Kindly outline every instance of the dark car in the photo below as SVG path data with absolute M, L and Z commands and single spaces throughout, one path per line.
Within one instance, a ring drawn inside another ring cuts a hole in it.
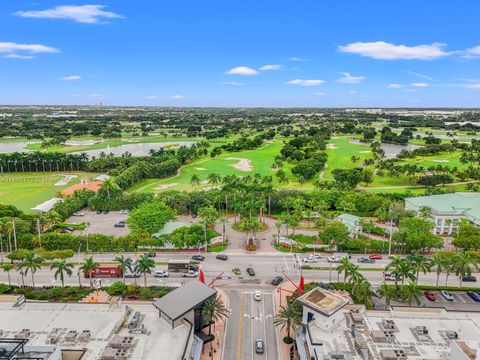
M 148 253 L 144 253 L 145 258 L 146 257 L 151 257 L 149 258 L 156 257 L 156 253 L 154 252 L 146 252 Z
M 265 353 L 264 352 L 264 344 L 263 340 L 257 339 L 255 342 L 255 349 L 256 353 L 261 354 Z
M 109 210 L 105 210 L 104 209 L 103 214 L 109 214 Z
M 216 260 L 217 259 L 224 261 L 228 260 L 228 256 L 223 254 L 220 254 L 216 256 Z
M 125 220 L 121 220 L 117 223 L 120 224 L 126 224 L 126 221 Z
M 201 255 L 197 254 L 195 255 L 193 255 L 192 258 L 194 260 L 200 261 L 204 261 L 205 259 L 205 257 Z
M 118 223 L 114 224 L 114 227 L 117 228 L 125 228 L 125 223 Z
M 480 302 L 480 294 L 478 292 L 474 291 L 467 291 L 467 295 L 473 300 L 476 302 Z
M 283 277 L 279 276 L 278 276 L 274 278 L 271 282 L 272 285 L 276 286 L 280 284 L 283 280 Z
M 255 276 L 255 272 L 253 268 L 250 267 L 246 269 L 246 272 L 251 276 Z
M 478 279 L 474 276 L 472 275 L 465 275 L 464 277 L 463 275 L 462 281 L 465 282 L 476 282 L 477 280 Z
M 102 210 L 98 210 L 97 209 L 96 214 L 102 214 Z
M 360 263 L 375 263 L 375 260 L 373 259 L 362 257 L 363 258 L 359 258 L 358 261 Z

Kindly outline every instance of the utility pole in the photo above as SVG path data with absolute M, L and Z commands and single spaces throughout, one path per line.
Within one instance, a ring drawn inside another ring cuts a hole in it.
M 40 225 L 40 221 L 38 217 L 37 220 L 37 229 L 39 244 L 40 247 L 42 247 L 41 238 Z
M 390 222 L 390 226 L 389 243 L 388 252 L 388 256 L 391 256 L 391 246 L 393 234 L 393 219 L 391 219 Z
M 13 232 L 14 240 L 15 250 L 17 250 L 17 243 L 16 232 L 15 221 L 13 217 L 12 219 L 13 228 Z

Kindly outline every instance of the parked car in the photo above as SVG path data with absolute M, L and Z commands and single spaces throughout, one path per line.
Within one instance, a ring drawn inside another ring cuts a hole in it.
M 478 279 L 474 276 L 472 275 L 465 275 L 464 277 L 463 275 L 462 281 L 465 282 L 476 282 L 477 280 Z
M 246 269 L 246 272 L 251 276 L 255 276 L 255 272 L 253 268 L 250 267 Z
M 156 253 L 154 252 L 146 252 L 148 253 L 144 253 L 145 258 L 146 257 L 151 257 L 149 258 L 156 257 Z
M 388 281 L 395 281 L 397 280 L 395 276 L 389 273 L 384 273 L 385 280 Z
M 262 300 L 262 296 L 261 292 L 257 290 L 257 291 L 254 292 L 254 300 L 256 301 L 260 301 Z
M 436 297 L 434 293 L 430 291 L 426 290 L 425 292 L 424 290 L 424 294 L 425 296 L 428 300 L 433 302 L 436 301 Z
M 126 224 L 126 221 L 125 220 L 121 220 L 117 223 L 122 224 Z
M 305 258 L 304 257 L 303 262 L 308 263 L 317 263 L 317 259 L 313 257 L 309 257 L 311 256 Z
M 75 212 L 71 215 L 76 216 L 85 216 L 85 213 L 81 212 Z
M 104 209 L 103 214 L 109 214 L 109 210 L 105 210 Z
M 327 261 L 331 263 L 335 263 L 340 262 L 340 261 L 342 258 L 338 256 L 330 256 L 332 257 L 328 257 L 327 260 Z
M 257 354 L 263 354 L 264 352 L 264 344 L 263 340 L 257 339 L 255 342 L 255 350 Z
M 316 253 L 314 254 L 310 254 L 308 257 L 314 258 L 318 260 L 321 259 L 321 255 Z
M 192 259 L 195 260 L 200 261 L 204 261 L 205 259 L 206 258 L 202 255 L 196 254 L 192 256 Z
M 382 255 L 378 254 L 373 254 L 369 256 L 369 259 L 376 260 L 381 260 L 383 258 Z
M 275 286 L 279 285 L 283 280 L 283 277 L 279 276 L 277 276 L 272 280 L 271 284 Z
M 369 258 L 362 257 L 358 259 L 358 262 L 361 263 L 375 263 L 375 260 L 370 258 Z
M 232 271 L 235 275 L 241 275 L 241 270 L 238 268 L 233 268 Z
M 453 294 L 445 290 L 443 290 L 442 289 L 441 294 L 447 301 L 453 301 L 454 299 Z
M 218 259 L 224 261 L 228 260 L 228 256 L 224 254 L 218 254 L 217 256 L 216 254 L 216 259 Z
M 102 210 L 98 210 L 97 209 L 96 214 L 102 214 Z
M 162 270 L 156 270 L 154 274 L 154 277 L 168 277 L 169 275 L 168 271 Z
M 194 270 L 189 270 L 182 273 L 182 277 L 196 277 L 198 276 L 198 272 Z
M 467 295 L 473 300 L 476 302 L 480 302 L 480 294 L 478 292 L 474 291 L 467 291 Z
M 126 224 L 125 226 L 125 223 L 116 223 L 115 225 L 114 223 L 114 228 L 125 228 Z

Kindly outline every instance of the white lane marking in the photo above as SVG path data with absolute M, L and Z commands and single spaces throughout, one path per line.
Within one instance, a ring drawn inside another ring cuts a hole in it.
M 275 336 L 277 348 L 277 356 L 280 357 L 281 351 L 280 353 L 280 348 L 278 334 L 278 328 L 274 327 Z M 273 307 L 272 312 L 273 310 L 273 316 L 277 315 L 276 314 L 276 312 L 275 297 L 273 293 L 272 296 L 272 301 Z
M 267 321 L 265 321 L 263 322 L 264 328 L 264 337 L 265 351 L 266 359 L 268 359 L 268 349 L 266 335 L 266 331 Z M 265 301 L 262 301 L 263 308 L 263 312 L 265 315 Z
M 284 260 L 286 267 L 287 273 L 289 274 L 290 272 L 286 257 L 284 254 L 283 258 L 284 256 Z
M 251 359 L 253 359 L 254 338 L 254 323 L 255 322 L 251 321 L 251 340 L 252 338 L 251 347 Z M 253 315 L 253 296 L 250 296 L 251 303 L 251 307 L 250 311 L 252 312 Z

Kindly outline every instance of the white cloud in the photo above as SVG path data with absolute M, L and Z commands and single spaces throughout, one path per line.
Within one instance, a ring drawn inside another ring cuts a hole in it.
M 184 98 L 184 96 L 180 95 L 174 95 L 170 97 L 172 100 L 180 100 Z
M 356 84 L 360 83 L 367 78 L 363 76 L 353 76 L 350 74 L 346 72 L 342 73 L 343 76 L 336 81 L 340 83 L 351 84 Z
M 283 68 L 283 66 L 278 64 L 269 64 L 271 65 L 266 65 L 262 66 L 259 70 L 264 71 L 270 71 L 268 70 L 275 71 L 282 70 Z
M 231 69 L 226 72 L 226 74 L 237 75 L 241 75 L 248 76 L 257 75 L 258 73 L 259 72 L 254 69 L 249 67 L 243 66 L 239 66 L 241 67 L 236 67 Z
M 418 73 L 419 72 L 410 71 L 406 71 L 406 73 L 412 75 L 428 80 L 433 80 L 433 78 L 424 74 Z
M 233 81 L 228 81 L 226 82 L 221 82 L 219 83 L 223 85 L 238 86 L 242 86 L 243 84 L 244 83 Z
M 72 75 L 68 76 L 62 77 L 59 79 L 66 81 L 76 81 L 81 79 L 82 78 L 78 75 Z
M 358 92 L 355 90 L 351 90 L 350 89 L 349 94 L 355 94 Z
M 9 54 L 6 55 L 2 57 L 4 57 L 4 58 L 21 59 L 34 59 L 35 57 L 31 55 L 21 55 L 13 53 Z
M 472 84 L 466 85 L 466 88 L 476 90 L 480 90 L 480 83 L 475 83 L 477 84 Z
M 464 57 L 469 58 L 479 57 L 480 55 L 480 45 L 474 47 L 466 49 L 464 55 Z
M 403 85 L 396 83 L 390 83 L 387 87 L 391 89 L 398 89 L 403 87 Z
M 316 80 L 312 79 L 310 80 L 300 79 L 296 79 L 294 80 L 288 81 L 287 83 L 292 85 L 307 86 L 317 86 L 322 84 L 326 81 L 322 80 Z
M 58 49 L 40 44 L 21 44 L 13 42 L 0 42 L 0 53 L 8 53 L 4 57 L 24 59 L 29 58 L 33 58 L 33 56 L 28 57 L 28 55 L 17 54 L 19 52 L 23 52 L 31 54 L 42 53 L 56 53 L 60 51 Z
M 315 91 L 314 96 L 319 97 L 323 96 L 326 94 L 323 92 L 316 92 Z
M 290 57 L 288 60 L 296 62 L 308 61 L 308 59 L 297 57 Z
M 424 82 L 420 82 L 418 83 L 414 83 L 410 84 L 411 87 L 422 88 L 428 87 L 430 84 Z
M 67 5 L 65 6 L 58 6 L 50 9 L 38 11 L 19 11 L 13 14 L 24 18 L 50 19 L 66 19 L 81 23 L 96 24 L 105 23 L 104 19 L 123 18 L 123 16 L 112 12 L 101 10 L 106 7 L 103 5 L 83 5 L 79 6 L 75 5 Z
M 410 60 L 414 59 L 419 60 L 430 60 L 449 55 L 449 53 L 443 50 L 445 44 L 440 43 L 436 43 L 424 45 L 409 46 L 403 45 L 397 45 L 381 41 L 375 42 L 357 42 L 345 45 L 346 46 L 338 46 L 341 52 L 358 54 L 362 56 L 383 60 L 390 60 L 403 59 Z
M 149 95 L 151 96 L 146 96 L 145 99 L 148 100 L 155 100 L 159 99 L 159 96 L 155 95 Z

